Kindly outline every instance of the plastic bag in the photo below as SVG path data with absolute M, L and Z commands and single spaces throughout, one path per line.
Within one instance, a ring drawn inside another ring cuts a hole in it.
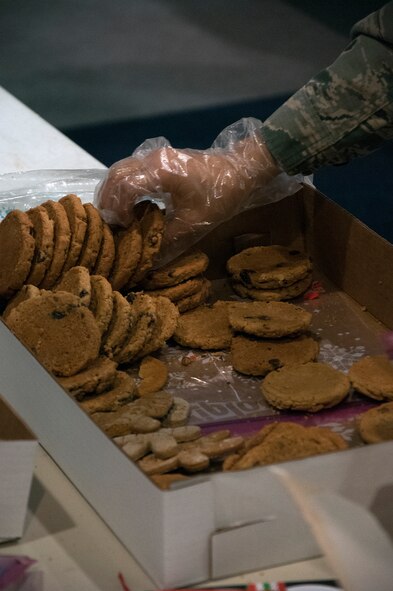
M 76 170 L 37 170 L 4 174 L 0 175 L 0 220 L 4 218 L 11 209 L 19 209 L 25 211 L 49 199 L 57 200 L 68 193 L 76 193 L 83 202 L 93 202 L 94 192 L 97 185 L 104 177 L 107 169 L 78 169 Z
M 262 123 L 256 119 L 244 118 L 223 130 L 209 149 L 203 151 L 190 149 L 180 150 L 173 148 L 165 138 L 159 137 L 147 140 L 137 148 L 131 156 L 115 163 L 109 169 L 95 191 L 94 203 L 101 211 L 102 216 L 108 223 L 128 226 L 134 218 L 134 207 L 142 200 L 153 200 L 165 209 L 166 222 L 159 264 L 164 264 L 182 253 L 221 223 L 231 218 L 243 210 L 277 201 L 299 190 L 304 179 L 301 175 L 291 177 L 279 170 L 263 141 L 261 133 Z

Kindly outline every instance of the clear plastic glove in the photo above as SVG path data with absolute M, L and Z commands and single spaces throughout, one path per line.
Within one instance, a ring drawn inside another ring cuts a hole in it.
M 134 218 L 136 204 L 147 198 L 160 204 L 165 210 L 166 219 L 164 236 L 158 266 L 176 258 L 219 224 L 245 209 L 278 200 L 300 189 L 301 177 L 290 177 L 281 172 L 263 141 L 261 132 L 262 122 L 252 118 L 245 118 L 223 130 L 209 150 L 174 149 L 164 137 L 147 140 L 131 156 L 112 165 L 103 181 L 98 186 L 95 193 L 95 203 L 108 223 L 117 225 L 128 226 Z

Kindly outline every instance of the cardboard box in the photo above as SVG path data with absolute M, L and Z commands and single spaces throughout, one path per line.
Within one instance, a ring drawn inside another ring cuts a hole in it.
M 37 434 L 42 445 L 160 587 L 180 586 L 317 556 L 321 552 L 310 529 L 293 498 L 273 469 L 266 467 L 241 472 L 221 473 L 197 477 L 178 485 L 175 490 L 161 491 L 119 450 L 62 389 L 10 332 L 4 324 L 0 324 L 0 390 Z M 279 243 L 305 249 L 312 254 L 316 269 L 335 284 L 341 307 L 340 317 L 334 320 L 340 325 L 348 310 L 360 325 L 370 327 L 370 335 L 393 325 L 393 247 L 331 201 L 309 187 L 280 202 L 246 212 L 220 227 L 200 244 L 211 256 L 211 278 L 222 276 L 225 271 L 225 261 L 234 251 L 234 244 L 256 236 L 266 244 Z M 314 491 L 330 491 L 378 512 L 379 520 L 389 522 L 388 505 L 382 492 L 393 488 L 393 442 L 349 450 L 279 465 Z M 211 397 L 216 392 L 212 384 Z
M 38 445 L 37 439 L 0 395 L 0 473 L 1 477 L 0 496 L 0 543 L 21 537 L 23 533 L 28 501 L 33 474 L 35 453 Z

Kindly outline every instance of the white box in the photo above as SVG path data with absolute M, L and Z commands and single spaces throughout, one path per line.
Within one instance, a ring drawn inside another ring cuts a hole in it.
M 23 533 L 34 467 L 34 460 L 38 442 L 32 433 L 0 395 L 0 523 L 0 541 L 2 542 L 20 538 Z
M 178 484 L 176 490 L 160 491 L 88 417 L 10 332 L 4 324 L 0 323 L 0 390 L 35 432 L 43 446 L 159 586 L 169 587 L 186 585 L 317 556 L 320 550 L 303 516 L 282 482 L 270 467 L 198 477 Z M 248 231 L 269 233 L 271 242 L 303 245 L 312 253 L 316 263 L 337 285 L 388 326 L 393 327 L 393 247 L 339 207 L 311 189 L 304 189 L 301 193 L 282 202 L 265 207 L 260 213 L 248 212 L 221 228 L 205 242 L 206 250 L 211 243 L 212 271 L 218 273 L 232 248 L 229 236 Z M 281 465 L 315 491 L 332 491 L 375 511 L 384 523 L 391 523 L 391 504 L 385 502 L 383 492 L 393 488 L 393 442 L 353 449 Z

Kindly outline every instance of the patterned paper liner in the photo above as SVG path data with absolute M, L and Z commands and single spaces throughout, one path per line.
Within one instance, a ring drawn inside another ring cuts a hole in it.
M 229 350 L 217 352 L 187 349 L 172 343 L 161 351 L 160 356 L 169 366 L 169 379 L 166 390 L 189 401 L 191 406 L 190 424 L 199 424 L 205 432 L 225 428 L 236 434 L 251 434 L 272 421 L 292 421 L 308 425 L 326 426 L 339 433 L 352 445 L 360 445 L 361 441 L 355 430 L 355 419 L 357 415 L 374 406 L 376 402 L 352 391 L 344 402 L 332 408 L 315 413 L 287 412 L 275 410 L 265 402 L 260 390 L 261 379 L 240 374 L 232 368 Z M 299 297 L 295 302 L 314 314 L 311 331 L 320 343 L 319 360 L 345 373 L 355 361 L 368 354 L 383 354 L 382 338 L 385 328 L 351 299 L 323 278 L 320 285 L 324 285 L 316 298 Z M 216 297 L 223 299 L 238 299 L 230 290 L 226 281 L 222 280 L 214 284 Z

